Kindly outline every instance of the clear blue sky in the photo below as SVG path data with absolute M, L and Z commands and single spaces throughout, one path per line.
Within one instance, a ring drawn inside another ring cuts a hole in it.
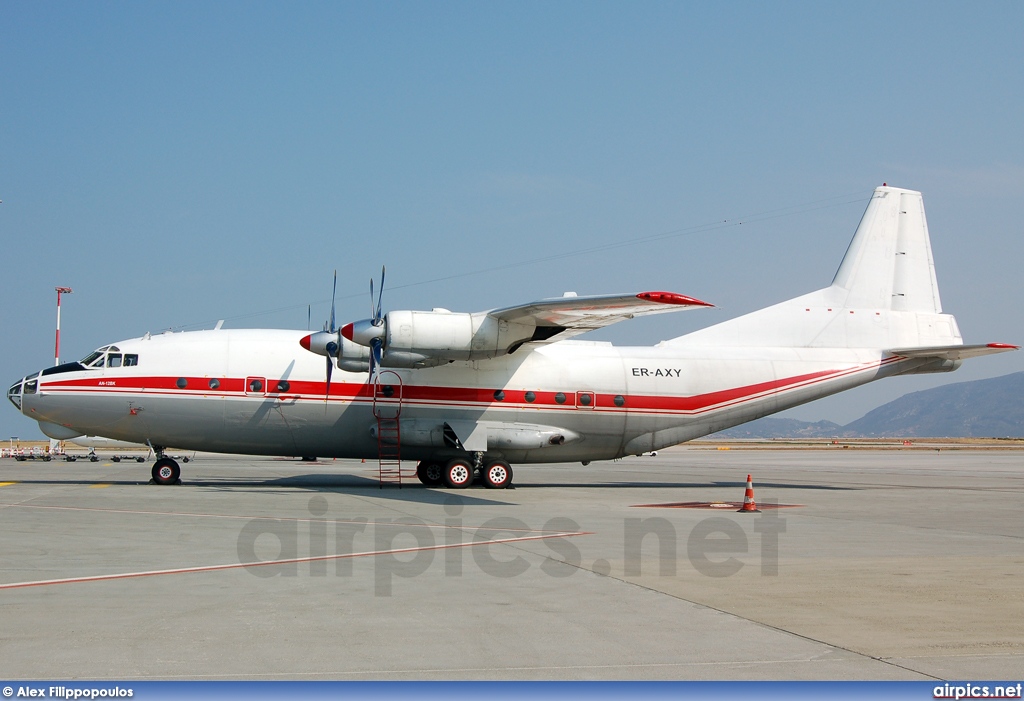
M 620 324 L 596 337 L 623 343 L 652 343 L 826 285 L 831 280 L 873 187 L 883 182 L 924 191 L 944 307 L 956 315 L 967 342 L 1024 342 L 1021 267 L 1024 262 L 1024 2 L 723 3 L 491 2 L 238 2 L 8 2 L 0 26 L 0 226 L 4 270 L 0 280 L 0 379 L 4 385 L 53 362 L 54 285 L 74 287 L 64 306 L 62 357 L 80 358 L 99 345 L 172 327 L 255 326 L 306 328 L 308 303 L 316 329 L 328 314 L 332 270 L 339 270 L 339 321 L 366 317 L 368 278 L 389 266 L 385 307 L 478 310 L 576 291 L 581 294 L 666 289 L 706 299 L 718 308 Z M 846 422 L 907 391 L 1024 370 L 1024 352 L 971 361 L 955 374 L 890 380 L 796 410 L 789 415 Z M 7 403 L 0 413 L 0 437 L 42 435 Z

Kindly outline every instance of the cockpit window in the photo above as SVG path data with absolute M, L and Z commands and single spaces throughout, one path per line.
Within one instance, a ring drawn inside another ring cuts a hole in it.
M 114 368 L 132 366 L 138 365 L 138 354 L 121 354 L 117 346 L 106 346 L 95 351 L 89 355 L 80 362 L 81 366 L 88 368 Z
M 21 409 L 21 400 L 22 384 L 20 380 L 10 388 L 7 394 L 8 398 L 20 412 Z
M 104 348 L 99 350 L 95 351 L 82 360 L 81 364 L 88 367 L 92 365 L 95 361 L 103 356 Z

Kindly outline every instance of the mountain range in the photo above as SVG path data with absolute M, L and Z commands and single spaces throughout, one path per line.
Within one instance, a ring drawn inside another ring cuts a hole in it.
M 1024 437 L 1024 371 L 995 378 L 952 384 L 907 394 L 875 409 L 845 426 L 829 421 L 809 422 L 792 419 L 767 417 L 717 433 L 715 437 L 732 438 L 925 437 Z

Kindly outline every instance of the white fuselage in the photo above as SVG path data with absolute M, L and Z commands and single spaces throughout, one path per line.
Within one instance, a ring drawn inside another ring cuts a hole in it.
M 669 344 L 652 347 L 617 347 L 607 343 L 565 341 L 486 361 L 453 362 L 437 368 L 384 371 L 376 388 L 378 408 L 401 415 L 403 459 L 443 459 L 463 452 L 443 440 L 444 424 L 484 426 L 487 454 L 517 463 L 603 460 L 660 449 L 883 377 L 919 367 L 923 362 L 889 356 L 877 350 L 840 348 L 714 348 Z M 22 413 L 65 431 L 153 445 L 229 453 L 364 458 L 377 457 L 375 387 L 368 374 L 334 371 L 328 396 L 323 358 L 304 351 L 298 344 L 305 332 L 277 330 L 220 330 L 159 335 L 116 343 L 119 353 L 137 355 L 137 365 L 41 373 L 34 392 L 21 395 Z

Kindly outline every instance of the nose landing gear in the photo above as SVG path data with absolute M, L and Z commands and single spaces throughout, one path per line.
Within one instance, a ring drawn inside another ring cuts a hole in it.
M 152 468 L 152 484 L 163 485 L 171 485 L 180 484 L 180 468 L 177 462 L 164 454 L 164 449 L 159 446 L 151 446 L 156 454 L 157 458 Z

